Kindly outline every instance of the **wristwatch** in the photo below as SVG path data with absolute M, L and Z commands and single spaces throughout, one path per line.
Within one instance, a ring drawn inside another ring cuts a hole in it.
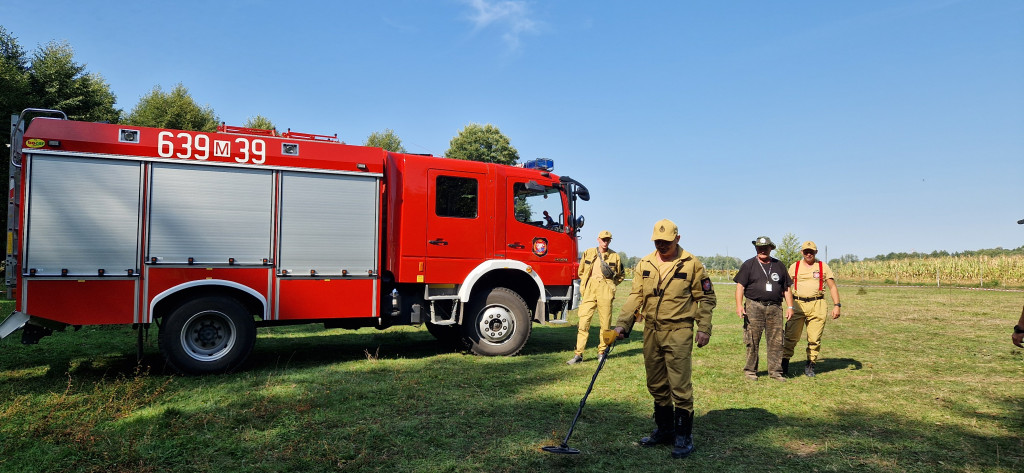
M 837 307 L 841 307 L 841 303 L 835 303 L 834 306 Z
M 1014 334 L 1020 334 L 1024 333 L 1024 329 L 1017 325 L 1015 325 L 1014 328 Z

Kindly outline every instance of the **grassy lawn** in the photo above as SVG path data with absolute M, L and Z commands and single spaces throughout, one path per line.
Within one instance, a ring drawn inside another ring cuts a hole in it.
M 382 331 L 321 330 L 314 326 L 261 329 L 254 355 L 243 372 L 224 376 L 182 377 L 166 372 L 152 331 L 141 368 L 135 364 L 135 333 L 126 327 L 88 328 L 47 337 L 35 346 L 18 345 L 18 333 L 0 345 L 0 471 L 450 471 L 454 472 L 639 471 L 1024 471 L 1024 351 L 1011 346 L 1009 332 L 1024 303 L 1024 293 L 950 289 L 841 286 L 844 316 L 827 324 L 817 378 L 796 377 L 785 383 L 744 380 L 741 324 L 733 309 L 733 286 L 720 284 L 712 344 L 694 352 L 696 454 L 685 460 L 671 460 L 668 448 L 640 448 L 634 442 L 653 428 L 650 396 L 646 391 L 639 334 L 617 345 L 601 373 L 569 444 L 584 454 L 564 457 L 539 451 L 541 446 L 561 443 L 596 367 L 591 349 L 582 365 L 566 366 L 575 338 L 575 326 L 536 326 L 522 356 L 484 359 L 440 347 L 423 328 L 407 327 Z M 803 346 L 799 344 L 792 371 L 803 372 Z M 0 304 L 3 315 L 11 312 L 8 302 Z M 620 304 L 628 283 L 619 288 Z

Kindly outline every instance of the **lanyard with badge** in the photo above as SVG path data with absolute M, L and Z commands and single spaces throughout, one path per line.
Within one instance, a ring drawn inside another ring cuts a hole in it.
M 758 261 L 759 266 L 762 270 L 766 277 L 765 288 L 766 292 L 772 292 L 772 283 L 771 279 L 768 274 L 768 271 L 766 271 L 763 264 Z M 772 263 L 769 261 L 768 270 L 771 270 Z

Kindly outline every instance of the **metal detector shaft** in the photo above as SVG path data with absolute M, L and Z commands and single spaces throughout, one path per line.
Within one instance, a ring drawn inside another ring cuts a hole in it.
M 587 399 L 592 390 L 599 373 L 610 355 L 615 343 L 613 342 L 606 350 L 604 359 L 603 357 L 599 363 L 597 368 L 594 373 L 591 381 L 582 399 L 581 399 L 579 407 L 566 436 L 562 443 L 562 447 L 566 447 L 567 443 L 573 432 L 576 424 L 585 405 Z

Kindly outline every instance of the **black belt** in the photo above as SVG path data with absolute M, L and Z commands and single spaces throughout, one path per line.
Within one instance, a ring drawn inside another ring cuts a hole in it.
M 816 297 L 805 298 L 801 297 L 795 297 L 795 300 L 796 299 L 803 302 L 809 302 L 823 299 L 825 297 L 823 296 L 818 296 Z
M 753 302 L 766 306 L 781 305 L 781 301 L 764 301 L 750 300 Z

